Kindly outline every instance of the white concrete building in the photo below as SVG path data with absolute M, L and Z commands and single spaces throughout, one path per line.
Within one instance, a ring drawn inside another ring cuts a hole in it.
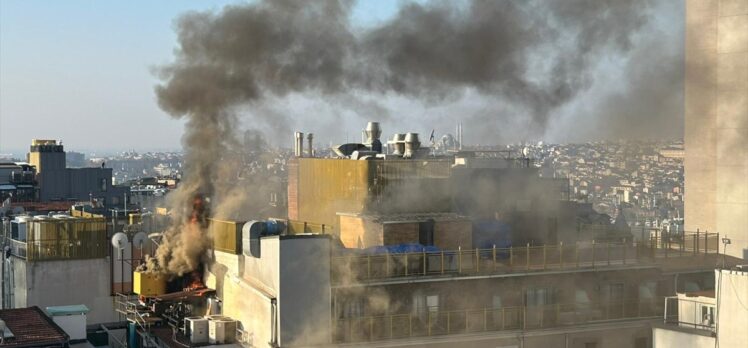
M 733 269 L 715 270 L 716 291 L 708 293 L 703 292 L 681 293 L 674 297 L 668 298 L 664 318 L 664 322 L 653 327 L 653 348 L 711 348 L 716 346 L 721 347 L 743 347 L 748 341 L 748 272 L 739 268 Z
M 111 270 L 106 222 L 103 218 L 64 218 L 36 217 L 32 219 L 25 218 L 4 224 L 0 238 L 0 243 L 3 247 L 0 283 L 2 291 L 2 308 L 22 308 L 36 306 L 43 308 L 51 306 L 84 305 L 91 310 L 87 317 L 89 324 L 109 322 L 117 320 L 113 307 L 112 295 Z

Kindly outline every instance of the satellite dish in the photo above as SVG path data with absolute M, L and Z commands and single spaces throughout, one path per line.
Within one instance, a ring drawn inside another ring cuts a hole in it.
M 126 234 L 121 232 L 119 232 L 114 234 L 111 240 L 111 244 L 116 248 L 121 250 L 125 248 L 125 246 L 128 242 L 128 238 Z
M 145 245 L 144 244 L 148 237 L 147 237 L 146 233 L 142 232 L 139 232 L 134 235 L 132 243 L 137 248 L 141 248 Z
M 527 158 L 529 154 L 529 149 L 528 147 L 524 147 L 522 150 L 523 157 Z

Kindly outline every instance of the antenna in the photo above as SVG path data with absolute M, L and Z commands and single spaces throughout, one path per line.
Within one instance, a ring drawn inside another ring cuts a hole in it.
M 143 248 L 144 244 L 148 237 L 147 237 L 146 233 L 142 232 L 139 232 L 134 235 L 133 240 L 132 242 L 135 247 L 141 249 Z
M 125 247 L 126 243 L 128 243 L 128 238 L 126 234 L 121 232 L 117 232 L 112 236 L 111 240 L 111 244 L 116 248 L 119 250 L 123 250 Z

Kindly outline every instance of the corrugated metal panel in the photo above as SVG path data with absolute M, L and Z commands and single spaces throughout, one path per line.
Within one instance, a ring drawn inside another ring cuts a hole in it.
M 235 221 L 228 221 L 213 219 L 209 219 L 209 228 L 211 236 L 213 236 L 215 250 L 235 254 L 241 254 L 241 231 L 245 222 Z
M 108 244 L 105 218 L 82 218 L 78 219 L 68 219 L 62 220 L 52 219 L 30 222 L 27 244 L 28 253 L 26 259 L 41 261 L 46 260 L 99 258 L 106 257 L 108 253 Z
M 288 200 L 288 217 L 293 220 L 298 219 L 299 213 L 298 179 L 299 175 L 299 167 L 298 163 L 296 159 L 292 159 L 288 164 L 287 168 L 288 170 L 288 184 L 287 188 Z
M 301 221 L 290 220 L 286 222 L 286 233 L 293 235 L 304 233 L 327 234 L 333 232 L 332 227 L 322 224 L 305 222 Z
M 451 190 L 450 181 L 452 160 L 392 160 L 374 162 L 373 197 L 369 211 L 386 213 L 447 212 L 451 211 Z
M 370 161 L 358 161 L 343 159 L 327 159 L 299 158 L 299 165 L 298 191 L 299 211 L 298 220 L 305 221 L 333 226 L 337 225 L 337 212 L 359 213 L 365 209 L 365 203 L 368 197 L 370 177 L 369 173 Z
M 452 160 L 412 160 L 360 161 L 343 159 L 298 158 L 298 172 L 289 176 L 289 214 L 295 220 L 334 226 L 338 224 L 337 213 L 387 212 L 448 212 L 451 208 L 451 194 L 450 178 Z M 298 214 L 292 215 L 294 197 L 298 203 Z M 297 186 L 292 185 L 293 179 L 298 182 Z

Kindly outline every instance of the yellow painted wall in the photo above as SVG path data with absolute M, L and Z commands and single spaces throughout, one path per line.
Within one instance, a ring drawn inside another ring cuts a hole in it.
M 449 212 L 451 207 L 450 185 L 451 161 L 439 160 L 414 161 L 410 160 L 381 160 L 361 161 L 342 159 L 298 158 L 296 165 L 290 167 L 289 181 L 289 213 L 294 220 L 333 226 L 334 231 L 339 231 L 337 213 L 357 214 L 362 213 L 402 213 L 425 212 Z
M 340 215 L 340 241 L 348 248 L 365 248 L 373 246 L 383 245 L 384 241 L 382 225 L 363 218 L 358 216 L 352 216 Z
M 337 212 L 358 213 L 365 209 L 369 185 L 369 162 L 340 159 L 328 159 L 300 158 L 298 167 L 299 173 L 298 180 L 298 220 L 305 221 L 333 226 L 337 225 Z

